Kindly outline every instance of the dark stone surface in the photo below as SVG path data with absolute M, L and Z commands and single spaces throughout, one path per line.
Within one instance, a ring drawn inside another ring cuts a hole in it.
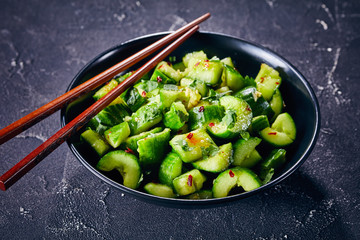
M 4 127 L 24 115 L 62 94 L 74 76 L 85 64 L 99 53 L 114 45 L 145 34 L 175 29 L 208 11 L 212 13 L 211 19 L 201 25 L 201 30 L 217 32 L 231 35 L 261 44 L 275 51 L 293 63 L 310 82 L 319 100 L 322 116 L 322 126 L 317 144 L 309 158 L 295 174 L 274 188 L 250 198 L 226 206 L 198 210 L 166 208 L 139 201 L 103 183 L 81 165 L 76 159 L 65 144 L 60 147 L 6 192 L 0 192 L 0 239 L 7 239 L 229 239 L 360 239 L 360 184 L 359 133 L 360 117 L 359 94 L 360 14 L 360 2 L 356 0 L 350 1 L 329 0 L 283 1 L 270 0 L 258 1 L 87 1 L 42 1 L 38 0 L 22 1 L 1 0 L 0 5 L 0 128 Z M 4 172 L 60 128 L 60 118 L 58 113 L 6 143 L 0 146 L 1 157 L 0 174 Z

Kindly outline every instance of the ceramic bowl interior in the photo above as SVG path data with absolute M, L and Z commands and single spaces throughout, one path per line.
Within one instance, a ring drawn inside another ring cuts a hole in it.
M 302 74 L 285 59 L 268 49 L 253 43 L 229 36 L 213 33 L 198 32 L 194 35 L 171 54 L 180 60 L 184 54 L 193 51 L 204 50 L 208 56 L 218 56 L 220 59 L 229 56 L 233 59 L 235 65 L 241 74 L 256 77 L 261 63 L 265 63 L 278 70 L 283 80 L 280 90 L 286 105 L 286 110 L 293 118 L 297 127 L 297 137 L 295 141 L 287 150 L 287 163 L 274 177 L 271 182 L 253 191 L 242 193 L 219 199 L 196 200 L 174 199 L 162 198 L 127 188 L 115 181 L 117 177 L 110 174 L 105 175 L 94 168 L 98 160 L 87 148 L 80 144 L 79 134 L 76 134 L 67 142 L 72 151 L 82 164 L 99 178 L 118 189 L 138 198 L 158 204 L 173 206 L 206 206 L 224 203 L 245 198 L 258 193 L 280 182 L 291 174 L 306 160 L 315 144 L 319 129 L 320 115 L 318 103 L 315 95 L 309 84 Z M 78 74 L 69 85 L 68 90 L 73 88 L 138 51 L 164 36 L 167 33 L 159 33 L 134 39 L 105 51 L 88 63 Z M 61 117 L 63 125 L 70 121 L 93 103 L 91 92 L 62 109 Z M 131 68 L 133 70 L 144 64 L 145 60 Z

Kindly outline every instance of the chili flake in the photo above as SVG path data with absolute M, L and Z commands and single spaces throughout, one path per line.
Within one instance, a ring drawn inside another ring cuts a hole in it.
M 159 76 L 157 76 L 157 82 L 159 83 L 163 81 L 161 77 Z
M 196 68 L 200 63 L 201 62 L 197 62 L 195 65 Z
M 163 63 L 162 65 L 157 69 L 161 69 L 163 67 Z
M 277 85 L 281 84 L 279 82 L 275 82 L 276 86 Z
M 209 122 L 209 127 L 213 127 L 215 124 L 211 122 L 210 124 Z
M 278 133 L 276 132 L 269 132 L 268 135 L 276 135 Z
M 142 97 L 146 97 L 146 91 L 143 91 L 141 94 Z
M 209 62 L 208 58 L 207 60 L 204 60 L 204 62 Z
M 231 169 L 229 172 L 230 177 L 233 178 L 235 175 Z
M 124 151 L 127 153 L 134 154 L 134 153 L 131 149 L 127 147 L 128 148 Z
M 246 108 L 247 111 L 252 111 L 250 107 L 248 105 Z
M 207 68 L 209 68 L 209 64 L 207 63 L 206 63 L 203 65 Z
M 261 77 L 261 79 L 260 83 L 263 83 L 265 79 L 264 77 Z
M 200 106 L 199 108 L 199 112 L 203 112 L 204 110 L 204 106 Z
M 187 185 L 191 187 L 192 186 L 192 182 L 193 178 L 192 175 L 189 175 L 188 178 Z
M 193 133 L 189 133 L 187 136 L 188 139 L 191 139 L 193 137 Z

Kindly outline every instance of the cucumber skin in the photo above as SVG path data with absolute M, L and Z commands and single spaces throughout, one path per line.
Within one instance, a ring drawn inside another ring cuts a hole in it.
M 161 164 L 159 170 L 159 181 L 163 184 L 165 184 L 172 187 L 173 185 L 173 180 L 177 177 L 181 175 L 182 171 L 182 161 L 178 154 L 174 152 L 170 152 L 165 158 Z
M 153 134 L 161 132 L 163 129 L 161 127 L 157 127 L 149 131 L 140 133 L 140 134 L 129 137 L 125 140 L 126 147 L 130 148 L 133 151 L 137 153 L 138 144 L 136 143 L 140 140 L 150 135 L 151 134 Z
M 118 125 L 116 125 L 104 132 L 104 134 L 105 138 L 110 145 L 114 148 L 115 148 L 119 147 L 122 142 L 130 135 L 130 128 L 127 122 L 123 122 Z
M 264 64 L 261 64 L 260 70 L 256 78 L 255 79 L 257 89 L 262 93 L 262 95 L 265 99 L 265 100 L 269 101 L 273 95 L 275 91 L 280 85 L 282 80 L 277 71 L 271 67 L 263 63 Z
M 203 183 L 207 180 L 206 176 L 196 169 L 192 170 L 187 172 L 179 176 L 173 180 L 173 185 L 175 190 L 178 194 L 182 196 L 191 194 L 202 189 Z M 190 187 L 188 184 L 188 180 L 190 174 L 192 177 L 192 183 Z
M 248 157 L 255 148 L 257 146 L 261 143 L 261 139 L 256 137 L 252 137 L 247 140 L 243 139 L 238 139 L 234 145 L 234 160 L 233 165 L 238 166 L 242 166 L 242 162 L 244 161 L 246 157 Z
M 141 177 L 141 169 L 137 158 L 133 155 L 124 151 L 120 150 L 115 150 L 117 151 L 112 151 L 103 156 L 99 161 L 96 166 L 97 169 L 101 171 L 111 171 L 115 169 L 119 171 L 123 178 L 123 185 L 130 188 L 135 189 L 138 187 Z
M 80 135 L 80 138 L 91 146 L 91 147 L 100 157 L 107 153 L 111 148 L 109 144 L 104 140 L 103 139 L 100 134 L 90 129 L 89 129 L 85 131 Z

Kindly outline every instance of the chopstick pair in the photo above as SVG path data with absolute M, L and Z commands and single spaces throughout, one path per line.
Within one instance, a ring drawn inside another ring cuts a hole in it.
M 198 31 L 200 23 L 211 16 L 207 13 L 181 28 L 175 32 L 168 35 L 119 63 L 99 74 L 82 84 L 31 113 L 4 128 L 0 130 L 0 145 L 30 127 L 63 107 L 80 96 L 94 89 L 146 57 L 160 49 L 173 40 L 175 41 L 142 66 L 133 74 L 111 91 L 62 128 L 23 159 L 0 177 L 0 189 L 5 191 L 24 175 L 34 167 L 42 160 L 88 122 L 92 118 L 114 100 L 118 96 L 139 79 L 147 72 L 153 68 L 161 61 L 193 34 Z

